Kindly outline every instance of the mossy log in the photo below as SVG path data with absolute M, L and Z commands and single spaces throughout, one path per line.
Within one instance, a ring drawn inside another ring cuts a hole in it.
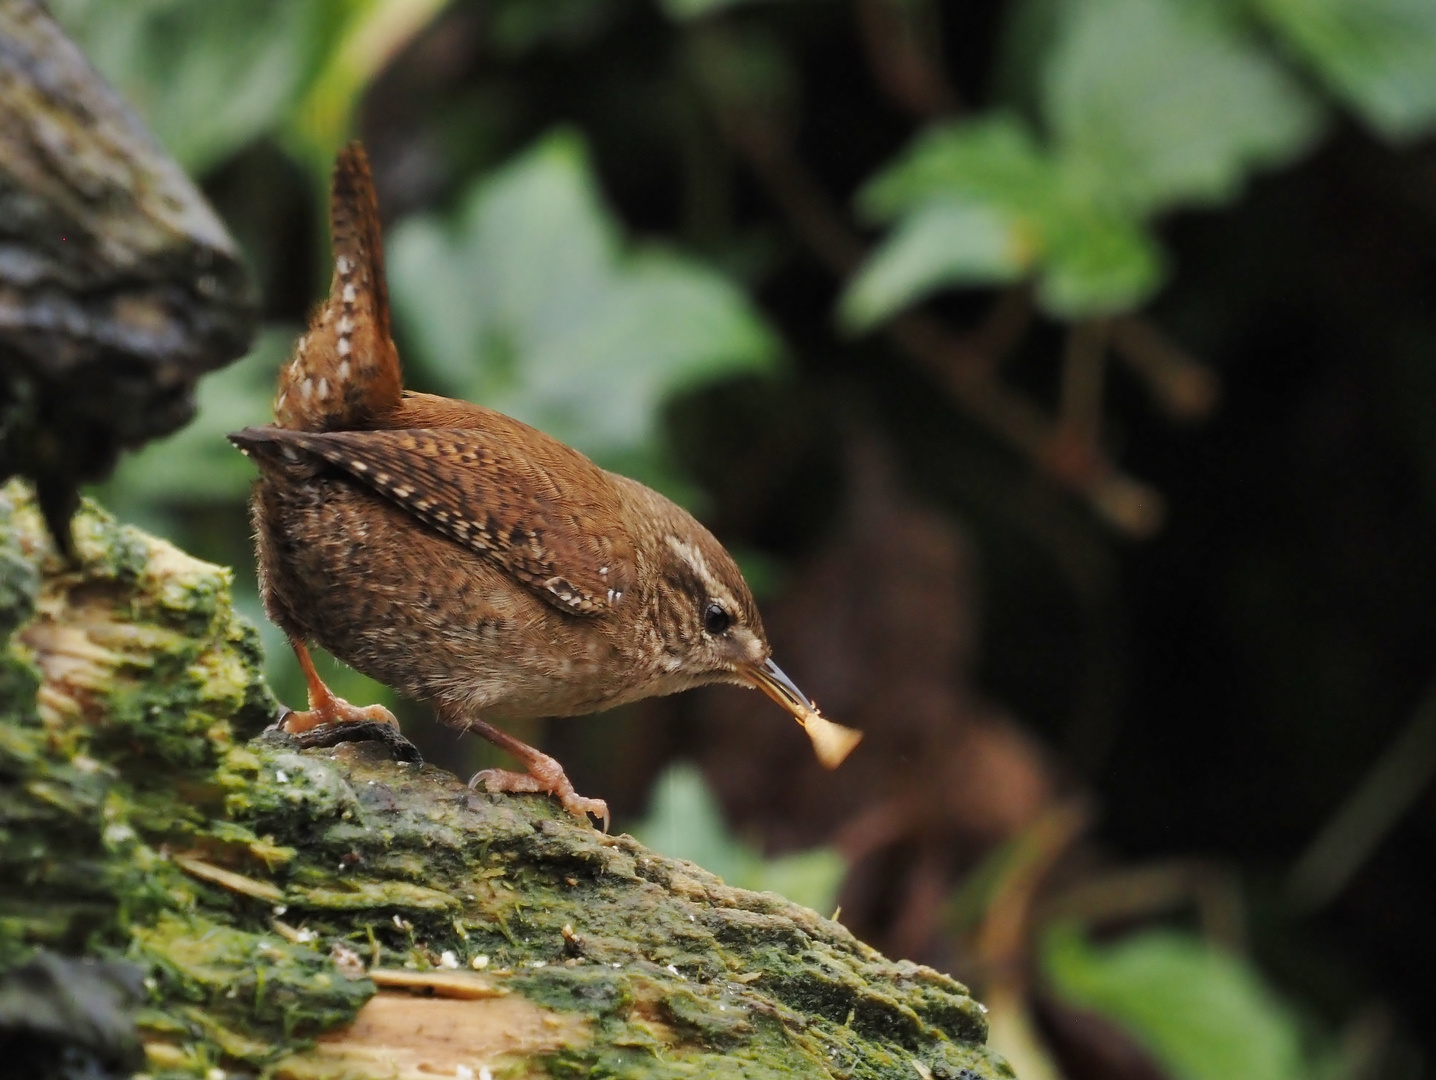
M 60 560 L 25 489 L 14 483 L 0 492 L 0 749 L 0 1036 L 24 1075 L 91 1075 L 329 1077 L 828 1077 L 981 1080 L 1012 1075 L 985 1047 L 985 1011 L 957 981 L 915 963 L 888 961 L 835 923 L 775 896 L 730 888 L 703 870 L 577 823 L 540 797 L 486 796 L 439 769 L 392 761 L 379 743 L 300 751 L 265 729 L 278 707 L 261 679 L 258 634 L 232 612 L 227 573 L 85 507 L 74 521 L 77 563 Z

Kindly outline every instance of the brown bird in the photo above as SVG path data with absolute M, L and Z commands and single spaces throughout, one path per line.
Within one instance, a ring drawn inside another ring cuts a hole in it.
M 862 736 L 826 720 L 771 659 L 757 607 L 736 563 L 706 528 L 667 498 L 626 477 L 606 471 L 562 442 L 498 412 L 468 402 L 404 391 L 390 324 L 377 206 L 365 153 L 356 143 L 340 153 L 334 172 L 331 210 L 334 271 L 329 294 L 280 375 L 273 426 L 244 429 L 229 438 L 261 467 L 252 502 L 263 601 L 270 616 L 288 635 L 308 679 L 309 710 L 286 717 L 289 732 L 356 720 L 395 722 L 382 706 L 354 707 L 331 693 L 314 670 L 305 642 L 316 642 L 363 673 L 433 707 L 443 721 L 485 737 L 524 763 L 527 773 L 488 769 L 474 777 L 492 791 L 549 793 L 574 815 L 609 817 L 604 801 L 578 796 L 558 762 L 487 721 L 577 715 L 717 681 L 763 689 L 804 725 L 823 764 L 835 768 Z

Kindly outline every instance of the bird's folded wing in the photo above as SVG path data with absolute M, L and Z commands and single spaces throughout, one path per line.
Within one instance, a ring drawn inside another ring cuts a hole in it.
M 484 432 L 458 429 L 417 429 L 311 432 L 255 426 L 229 436 L 237 446 L 263 460 L 277 450 L 319 459 L 342 470 L 452 540 L 495 561 L 554 606 L 577 615 L 600 615 L 622 604 L 635 577 L 632 543 L 618 512 L 619 501 L 606 473 L 576 453 L 570 479 Z

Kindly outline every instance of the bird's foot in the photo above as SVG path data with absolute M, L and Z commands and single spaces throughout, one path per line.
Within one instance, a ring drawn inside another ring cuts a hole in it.
M 290 711 L 279 718 L 279 729 L 294 736 L 325 724 L 382 723 L 398 728 L 398 721 L 388 709 L 379 704 L 363 707 L 355 706 L 334 694 L 323 681 L 316 669 L 307 648 L 301 640 L 291 637 L 291 644 L 306 681 L 309 708 L 302 712 Z
M 313 728 L 328 724 L 369 723 L 383 723 L 398 729 L 398 721 L 388 709 L 378 704 L 362 707 L 356 706 L 329 692 L 317 701 L 311 701 L 311 708 L 302 712 L 290 712 L 280 720 L 280 728 L 290 734 L 300 734 Z
M 566 811 L 586 822 L 590 814 L 600 819 L 605 833 L 609 830 L 610 816 L 606 801 L 578 796 L 558 761 L 546 755 L 539 754 L 529 765 L 529 773 L 521 773 L 500 769 L 486 769 L 475 774 L 469 781 L 469 787 L 476 787 L 481 781 L 489 793 L 542 793 L 555 797 Z

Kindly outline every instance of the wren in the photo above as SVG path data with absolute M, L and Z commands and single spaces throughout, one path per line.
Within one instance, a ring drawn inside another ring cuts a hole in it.
M 711 533 L 686 511 L 643 484 L 602 469 L 582 454 L 534 428 L 481 405 L 404 390 L 390 322 L 377 204 L 365 152 L 356 143 L 340 152 L 333 175 L 331 218 L 334 270 L 329 294 L 280 373 L 273 426 L 246 428 L 229 438 L 260 467 L 252 501 L 262 598 L 269 616 L 288 636 L 306 675 L 310 708 L 283 721 L 290 732 L 350 721 L 395 721 L 382 706 L 356 707 L 329 692 L 312 665 L 305 643 L 316 642 L 350 666 L 412 698 L 431 703 L 442 721 L 487 738 L 521 762 L 527 771 L 486 770 L 475 777 L 491 792 L 549 792 L 572 814 L 609 819 L 605 802 L 577 795 L 558 762 L 489 723 L 496 720 L 578 715 L 718 681 L 762 689 L 800 721 L 824 766 L 836 767 L 862 736 L 825 719 L 772 660 L 755 602 L 736 563 Z

